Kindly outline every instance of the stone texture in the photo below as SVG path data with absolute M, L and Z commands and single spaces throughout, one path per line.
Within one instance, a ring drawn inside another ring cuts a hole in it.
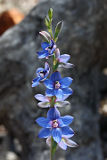
M 106 49 L 107 44 L 106 37 L 107 34 L 106 29 L 106 5 L 107 5 L 106 1 L 98 0 L 63 0 L 55 1 L 53 0 L 49 3 L 48 1 L 44 1 L 37 5 L 20 24 L 9 30 L 0 38 L 0 77 L 0 123 L 4 124 L 10 134 L 14 137 L 18 139 L 22 147 L 21 160 L 28 160 L 45 160 L 48 154 L 48 148 L 45 144 L 45 141 L 37 138 L 38 130 L 39 128 L 34 121 L 36 117 L 46 114 L 46 110 L 37 109 L 37 102 L 33 99 L 34 94 L 44 92 L 44 89 L 42 85 L 34 89 L 31 88 L 31 82 L 36 68 L 40 66 L 44 66 L 43 60 L 38 60 L 36 53 L 40 48 L 40 44 L 41 40 L 38 34 L 39 31 L 44 29 L 43 20 L 50 6 L 54 9 L 54 23 L 60 20 L 64 20 L 64 25 L 63 30 L 60 36 L 60 42 L 57 43 L 63 52 L 61 53 L 67 53 L 71 54 L 72 63 L 76 66 L 72 69 L 67 70 L 63 69 L 62 72 L 63 76 L 70 75 L 74 80 L 72 87 L 75 93 L 69 99 L 71 103 L 71 107 L 65 108 L 60 110 L 63 115 L 69 113 L 75 117 L 72 127 L 75 131 L 75 135 L 73 139 L 79 144 L 79 148 L 73 149 L 69 148 L 66 152 L 61 150 L 57 150 L 57 160 L 63 159 L 70 160 L 103 160 L 102 148 L 101 144 L 99 126 L 99 118 L 98 109 L 100 98 L 100 86 L 106 85 L 101 82 L 101 70 L 105 67 L 107 67 L 106 58 L 107 58 Z
M 0 36 L 2 34 L 8 29 L 21 22 L 24 17 L 24 14 L 23 14 L 16 9 L 14 8 L 15 9 L 8 10 L 0 14 Z
M 37 1 L 41 1 L 39 0 L 31 0 L 33 1 L 29 0 L 24 1 L 26 0 L 17 0 L 19 1 L 15 0 L 14 1 L 12 0 L 0 0 L 0 13 L 6 11 L 6 10 L 10 10 L 12 8 L 17 8 L 22 12 L 25 14 L 29 14 L 28 13 L 31 9 L 33 7 L 39 2 Z

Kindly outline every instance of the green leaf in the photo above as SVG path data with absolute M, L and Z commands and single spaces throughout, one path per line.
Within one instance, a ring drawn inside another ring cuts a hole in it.
M 57 41 L 59 33 L 60 33 L 63 23 L 62 21 L 61 21 L 57 23 L 55 30 L 54 38 L 55 42 Z
M 47 16 L 45 19 L 45 24 L 49 29 L 50 27 L 50 22 Z
M 56 150 L 57 144 L 53 139 L 51 136 L 52 148 L 52 157 L 54 155 Z
M 52 21 L 53 13 L 53 9 L 51 7 L 48 12 L 48 15 L 45 19 L 45 24 L 49 33 L 50 33 L 51 37 L 53 38 L 52 25 Z
M 51 7 L 48 12 L 48 14 L 50 21 L 52 21 L 53 13 L 53 9 Z

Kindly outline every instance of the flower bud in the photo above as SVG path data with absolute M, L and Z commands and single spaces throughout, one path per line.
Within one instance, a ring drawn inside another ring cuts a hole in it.
M 58 59 L 60 56 L 60 52 L 59 48 L 56 48 L 55 53 L 56 58 Z
M 51 39 L 51 37 L 49 33 L 45 31 L 42 31 L 38 33 L 44 38 L 42 39 L 44 39 L 49 42 Z

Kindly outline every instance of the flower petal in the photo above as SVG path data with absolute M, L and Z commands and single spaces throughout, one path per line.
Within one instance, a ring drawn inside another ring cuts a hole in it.
M 73 137 L 74 134 L 70 134 L 72 135 L 63 135 L 63 138 L 69 138 Z
M 53 137 L 54 141 L 56 141 L 58 144 L 60 142 L 62 137 L 62 133 L 60 128 L 53 128 L 51 133 Z
M 63 94 L 66 94 L 71 95 L 73 92 L 71 88 L 63 88 L 62 91 L 63 89 Z
M 48 51 L 39 51 L 41 52 L 37 52 L 39 60 L 40 59 L 45 58 L 49 55 Z
M 58 145 L 61 149 L 66 150 L 67 148 L 67 146 L 64 141 L 63 138 L 62 138 L 60 142 L 59 141 Z
M 60 113 L 58 109 L 56 107 L 49 109 L 49 111 L 47 113 L 47 118 L 51 120 L 55 120 L 59 118 L 60 117 Z
M 67 115 L 59 118 L 63 121 L 63 124 L 67 126 L 68 124 L 69 126 L 70 122 L 71 124 L 74 118 L 71 116 Z
M 50 46 L 48 42 L 45 42 L 41 43 L 41 46 L 44 51 L 47 47 L 49 47 Z
M 38 100 L 44 102 L 49 102 L 48 98 L 45 96 L 41 94 L 36 94 L 34 97 Z
M 63 93 L 62 89 L 54 89 L 54 95 L 59 98 L 62 99 L 63 95 Z
M 46 61 L 45 64 L 45 70 L 50 70 L 49 65 Z
M 62 67 L 65 68 L 73 68 L 74 65 L 70 63 L 64 63 L 62 64 L 61 64 L 57 67 L 62 68 Z
M 53 81 L 49 79 L 48 79 L 44 81 L 45 86 L 49 89 L 53 89 L 54 85 L 53 87 Z
M 44 79 L 43 77 L 42 81 L 45 81 L 49 73 L 49 71 L 44 70 Z
M 46 140 L 46 142 L 50 148 L 51 144 L 51 137 L 48 137 Z
M 78 145 L 78 144 L 70 139 L 66 138 L 64 138 L 64 140 L 67 146 L 72 147 L 77 147 Z
M 40 80 L 40 77 L 37 77 L 33 79 L 32 83 L 35 83 Z
M 54 82 L 57 81 L 61 80 L 61 74 L 57 71 L 52 74 L 50 79 Z
M 50 103 L 48 102 L 39 102 L 38 105 L 39 107 L 44 108 L 49 108 L 50 107 Z
M 59 127 L 64 127 L 69 125 L 72 121 L 71 120 L 71 116 L 65 116 L 63 117 L 59 117 L 61 118 L 57 119 L 58 121 Z M 73 117 L 72 116 L 72 118 L 73 118 Z
M 74 64 L 68 63 L 66 63 L 64 67 L 65 68 L 73 68 Z
M 57 119 L 59 126 L 59 128 L 64 127 L 66 126 L 60 118 Z
M 60 57 L 60 52 L 59 48 L 56 48 L 55 53 L 56 58 L 59 59 Z
M 50 52 L 50 55 L 52 55 L 55 50 L 56 47 L 53 47 Z M 55 46 L 55 45 L 54 44 L 54 46 Z
M 59 60 L 61 63 L 65 63 L 68 62 L 69 58 L 70 60 L 70 55 L 66 54 L 62 54 L 64 55 L 61 55 Z
M 45 128 L 41 129 L 38 136 L 40 137 L 38 138 L 46 138 L 50 136 L 51 134 L 50 129 L 48 128 Z
M 46 91 L 46 95 L 49 96 L 54 96 L 54 90 L 52 89 L 47 89 Z
M 61 88 L 65 88 L 69 87 L 72 82 L 73 79 L 70 77 L 66 77 L 60 80 Z
M 56 107 L 65 107 L 66 106 L 67 108 L 67 105 L 70 105 L 70 102 L 66 101 L 57 101 L 55 104 Z
M 33 83 L 32 86 L 33 87 L 37 87 L 35 86 L 39 85 L 39 82 L 35 82 L 37 83 Z
M 37 77 L 38 75 L 38 73 L 45 70 L 43 69 L 45 68 L 38 68 L 36 71 Z
M 74 131 L 69 127 L 68 126 L 61 128 L 62 130 L 62 135 L 72 136 L 71 135 L 73 136 L 74 134 Z
M 50 128 L 51 126 L 49 122 L 50 122 L 50 120 L 46 118 L 42 117 L 40 117 L 36 119 L 36 122 L 42 127 L 46 128 Z
M 56 101 L 63 101 L 69 97 L 71 95 L 63 95 L 63 97 L 61 98 L 57 98 Z
M 64 95 L 63 97 L 63 101 L 69 97 L 71 95 Z
M 32 87 L 36 87 L 35 86 L 39 85 L 40 77 L 36 77 L 38 78 L 33 79 L 32 83 Z
M 55 44 L 53 40 L 51 38 L 50 45 L 52 48 Z

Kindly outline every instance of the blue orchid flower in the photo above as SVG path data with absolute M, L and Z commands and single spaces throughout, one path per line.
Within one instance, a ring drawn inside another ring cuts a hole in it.
M 53 55 L 54 52 L 56 48 L 56 45 L 52 39 L 50 42 L 51 43 L 45 42 L 41 43 L 41 46 L 43 50 L 38 52 L 37 51 L 38 57 L 39 59 L 46 58 L 49 56 Z
M 70 58 L 70 55 L 66 54 L 64 54 L 60 55 L 60 51 L 59 48 L 56 48 L 55 52 L 56 58 L 60 64 L 59 67 L 70 68 L 72 68 L 73 64 L 69 63 L 68 62 Z
M 58 145 L 61 149 L 66 150 L 68 146 L 69 147 L 76 147 L 79 145 L 77 143 L 70 139 L 68 138 L 70 138 L 74 135 L 68 136 L 64 135 L 66 136 L 62 135 L 62 139 L 61 140 L 58 144 Z M 46 140 L 46 142 L 50 148 L 51 144 L 51 137 L 48 137 Z
M 42 101 L 38 103 L 38 106 L 42 108 L 46 108 L 51 107 L 51 105 L 50 107 L 52 99 L 50 97 L 42 95 L 43 94 L 37 94 L 34 96 L 37 100 Z M 58 98 L 55 98 L 55 107 L 63 107 L 65 106 L 68 107 L 66 106 L 71 104 L 67 101 L 65 101 L 66 97 L 67 99 L 69 95 L 64 95 L 66 96 L 62 97 L 62 99 Z
M 70 139 L 69 140 L 70 136 L 68 139 L 68 136 L 62 136 L 62 139 L 61 140 L 58 144 L 58 145 L 61 149 L 66 150 L 68 146 L 69 147 L 77 147 L 79 145 L 77 143 Z
M 45 68 L 38 68 L 36 71 L 36 75 L 38 76 L 34 79 L 33 79 L 32 83 L 32 87 L 34 87 L 38 85 L 39 85 L 40 80 L 41 81 L 44 81 L 47 77 L 49 73 L 50 70 L 49 65 L 46 61 L 45 64 Z
M 47 88 L 46 93 L 47 96 L 55 96 L 59 98 L 61 98 L 65 95 L 71 95 L 72 93 L 72 89 L 70 88 L 68 88 L 72 82 L 72 78 L 68 77 L 62 78 L 61 77 L 60 73 L 57 71 L 55 72 L 51 75 L 50 79 L 45 80 L 44 83 Z
M 37 118 L 36 122 L 42 127 L 44 128 L 40 130 L 39 134 L 39 138 L 47 138 L 51 136 L 53 137 L 54 141 L 56 141 L 58 143 L 61 141 L 62 137 L 62 135 L 68 136 L 72 136 L 74 135 L 74 131 L 68 126 L 71 122 L 72 124 L 73 118 L 74 117 L 67 115 L 62 117 L 61 118 L 60 113 L 56 107 L 54 107 L 50 109 L 49 110 L 47 114 L 47 118 L 42 117 L 38 118 Z

